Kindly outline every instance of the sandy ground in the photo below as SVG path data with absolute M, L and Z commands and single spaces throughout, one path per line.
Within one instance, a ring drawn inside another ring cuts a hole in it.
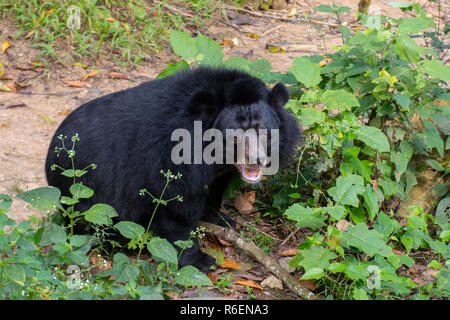
M 11 76 L 13 80 L 0 80 L 0 86 L 14 81 L 26 87 L 16 92 L 0 92 L 0 193 L 6 193 L 13 196 L 18 192 L 46 185 L 44 166 L 48 145 L 53 134 L 66 115 L 84 102 L 109 93 L 130 87 L 154 78 L 170 62 L 177 60 L 169 50 L 164 51 L 136 67 L 125 69 L 118 68 L 106 57 L 96 62 L 99 74 L 86 80 L 83 88 L 76 88 L 65 85 L 64 81 L 80 81 L 85 75 L 93 70 L 89 64 L 87 69 L 77 66 L 51 62 L 49 68 L 42 70 L 20 70 L 34 61 L 39 61 L 38 50 L 32 47 L 30 41 L 21 37 L 16 40 L 12 40 L 18 29 L 10 20 L 0 21 L 0 43 L 9 39 L 13 46 L 8 49 L 8 54 L 0 53 L 0 61 L 6 68 L 6 75 Z M 322 33 L 329 53 L 333 44 L 341 44 L 340 36 L 331 24 L 335 24 L 332 14 L 311 12 L 310 9 L 321 4 L 331 4 L 329 0 L 307 1 L 294 1 L 298 14 L 315 18 L 324 24 L 314 24 L 302 22 L 293 23 L 259 17 L 247 14 L 249 24 L 230 26 L 221 22 L 220 13 L 202 33 L 220 41 L 238 39 L 238 46 L 232 47 L 224 46 L 225 56 L 238 56 L 253 60 L 264 56 L 272 63 L 274 70 L 286 71 L 290 68 L 292 59 L 297 56 L 326 53 L 320 33 Z M 21 221 L 34 212 L 26 210 L 23 202 L 15 198 L 9 216 Z M 349 6 L 353 10 L 341 17 L 349 26 L 356 22 L 357 1 L 345 1 L 335 1 L 336 4 Z M 401 11 L 387 6 L 387 1 L 372 1 L 375 8 L 383 13 L 398 17 L 402 15 Z M 265 48 L 268 41 L 278 43 L 287 53 L 271 53 Z M 114 71 L 129 75 L 129 80 L 111 79 L 107 74 Z M 288 10 L 283 11 L 271 11 L 263 13 L 287 17 Z M 259 39 L 249 38 L 247 32 L 259 34 Z M 430 7 L 432 14 L 437 15 L 435 8 Z

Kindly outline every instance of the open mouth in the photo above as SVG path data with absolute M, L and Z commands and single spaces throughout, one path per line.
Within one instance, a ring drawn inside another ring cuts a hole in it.
M 250 183 L 254 183 L 259 182 L 262 178 L 262 168 L 259 166 L 250 166 L 242 165 L 240 168 L 242 178 L 246 181 Z

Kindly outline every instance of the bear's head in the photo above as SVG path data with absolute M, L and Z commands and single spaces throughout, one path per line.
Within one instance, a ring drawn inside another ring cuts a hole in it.
M 196 119 L 212 119 L 211 124 L 202 127 L 205 131 L 204 140 L 215 142 L 211 150 L 216 163 L 236 166 L 243 180 L 252 183 L 258 183 L 264 175 L 272 175 L 278 172 L 280 161 L 280 152 L 286 157 L 286 147 L 286 143 L 291 143 L 300 136 L 300 130 L 295 120 L 284 108 L 290 97 L 289 92 L 284 84 L 278 82 L 271 90 L 260 80 L 254 77 L 248 76 L 237 79 L 233 79 L 211 89 L 200 91 L 193 95 L 190 105 L 190 111 L 200 116 Z M 212 132 L 207 134 L 208 129 Z M 293 135 L 290 140 L 289 134 Z M 288 133 L 285 128 L 289 128 Z

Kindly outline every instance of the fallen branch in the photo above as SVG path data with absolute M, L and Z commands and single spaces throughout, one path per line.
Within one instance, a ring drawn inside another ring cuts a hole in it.
M 229 228 L 225 228 L 212 224 L 201 221 L 200 225 L 206 228 L 206 231 L 215 235 L 220 238 L 233 244 L 244 251 L 266 267 L 270 272 L 276 276 L 292 291 L 301 297 L 307 299 L 314 299 L 316 298 L 314 294 L 302 285 L 286 271 L 282 268 L 280 264 L 272 258 L 267 255 L 253 243 L 244 241 L 238 234 Z

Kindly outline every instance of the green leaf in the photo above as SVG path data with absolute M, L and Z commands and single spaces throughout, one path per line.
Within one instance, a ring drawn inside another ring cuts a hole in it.
M 251 62 L 241 57 L 230 57 L 229 59 L 224 62 L 224 66 L 228 68 L 240 70 L 247 72 L 250 72 L 250 66 L 249 68 L 250 63 Z
M 86 220 L 92 223 L 99 225 L 110 225 L 113 223 L 111 218 L 119 216 L 115 209 L 111 206 L 107 204 L 105 204 L 99 203 L 94 205 L 88 210 L 84 212 L 83 213 L 84 216 Z
M 166 68 L 160 73 L 156 76 L 156 79 L 159 79 L 168 76 L 177 72 L 186 70 L 190 70 L 189 64 L 184 60 L 181 60 L 175 64 L 168 64 Z
M 396 37 L 394 47 L 395 50 L 403 60 L 412 63 L 417 63 L 420 57 L 424 50 L 415 40 L 406 35 L 401 35 Z
M 10 280 L 22 286 L 25 286 L 25 282 L 26 278 L 25 269 L 20 265 L 10 266 L 12 265 L 7 265 L 3 267 L 3 271 Z
M 358 223 L 354 226 L 349 226 L 346 232 L 342 232 L 342 238 L 345 242 L 344 246 L 347 247 L 352 246 L 359 249 L 365 253 L 372 257 L 376 254 L 387 257 L 393 254 L 391 249 L 386 244 L 383 238 L 382 234 L 375 230 L 369 230 L 365 223 Z
M 51 241 L 55 243 L 60 242 L 65 243 L 67 239 L 67 235 L 64 227 L 61 226 L 56 224 L 52 224 L 50 228 L 50 237 Z
M 265 58 L 261 58 L 255 60 L 249 64 L 250 74 L 254 76 L 259 78 L 263 78 L 268 74 L 269 74 L 272 69 L 272 66 L 270 62 Z
M 312 62 L 308 59 L 304 57 L 294 57 L 292 64 L 293 64 L 290 70 L 294 75 L 297 80 L 301 83 L 307 88 L 313 88 L 321 82 L 322 78 L 320 74 L 322 68 L 317 64 Z
M 425 231 L 427 231 L 427 224 L 421 217 L 413 215 L 410 214 L 408 217 L 409 227 L 417 229 L 421 229 Z
M 59 201 L 61 194 L 60 190 L 57 188 L 49 186 L 50 187 L 43 187 L 20 193 L 16 196 L 20 199 L 30 204 L 35 208 L 42 210 L 49 210 L 55 208 L 63 209 Z
M 170 30 L 170 42 L 175 54 L 182 57 L 187 60 L 195 57 L 197 52 L 196 39 L 192 38 L 188 33 L 180 31 L 174 30 Z
M 358 100 L 355 95 L 342 89 L 338 90 L 328 90 L 324 93 L 322 98 L 328 110 L 336 109 L 343 110 L 356 106 L 360 106 Z
M 76 184 L 72 184 L 69 190 L 75 199 L 79 199 L 81 198 L 86 199 L 92 197 L 94 193 L 94 190 L 80 183 L 74 183 Z
M 373 192 L 372 186 L 370 184 L 366 184 L 365 188 L 365 192 L 362 194 L 364 199 L 364 204 L 366 208 L 369 215 L 370 220 L 373 221 L 379 210 L 379 206 L 377 194 L 374 190 Z
M 73 178 L 74 177 L 80 177 L 87 173 L 89 171 L 83 170 L 76 170 L 70 169 L 68 170 L 64 170 L 61 174 L 67 177 Z
M 296 227 L 305 227 L 310 228 L 314 230 L 326 225 L 324 222 L 326 220 L 326 216 L 325 216 L 320 213 L 321 209 L 317 209 L 303 206 L 299 203 L 295 203 L 286 210 L 285 214 L 288 218 L 297 222 Z
M 358 195 L 363 193 L 365 191 L 364 184 L 364 180 L 362 176 L 352 174 L 345 177 L 343 176 L 339 176 L 336 181 L 336 186 L 331 188 L 327 191 L 330 196 L 332 196 L 336 203 L 352 205 L 352 206 L 357 207 L 359 206 L 359 202 Z
M 381 233 L 386 238 L 390 236 L 391 234 L 396 232 L 400 230 L 401 226 L 398 222 L 392 219 L 387 215 L 383 212 L 380 212 L 377 217 L 376 223 L 374 227 L 377 231 Z
M 365 266 L 360 264 L 350 264 L 345 270 L 344 272 L 350 279 L 355 280 L 364 280 L 368 278 L 369 277 L 369 273 L 367 271 Z
M 86 235 L 73 235 L 70 239 L 70 245 L 74 247 L 80 247 L 85 244 L 88 238 Z
M 390 1 L 389 3 L 388 1 L 388 6 L 389 5 L 394 8 L 407 8 L 411 6 L 411 3 L 407 2 L 394 1 Z
M 186 286 L 205 286 L 212 285 L 211 280 L 203 273 L 193 266 L 186 266 L 178 270 L 175 274 L 175 283 L 179 285 Z
M 319 123 L 325 120 L 325 113 L 314 108 L 306 107 L 308 108 L 301 108 L 299 117 L 301 122 L 304 126 L 309 126 L 316 123 Z
M 356 300 L 369 300 L 367 293 L 363 288 L 357 288 L 356 286 L 353 290 L 353 298 Z
M 422 121 L 422 123 L 425 127 L 425 129 L 423 133 L 423 135 L 425 142 L 426 148 L 427 148 L 431 149 L 435 147 L 439 153 L 441 157 L 443 157 L 444 149 L 444 143 L 439 134 L 439 132 L 432 122 L 428 121 Z
M 89 258 L 88 258 L 83 250 L 76 250 L 72 252 L 71 252 L 69 256 L 71 260 L 71 263 L 84 267 L 88 267 L 89 265 Z
M 140 239 L 145 232 L 145 228 L 142 226 L 133 222 L 127 221 L 121 221 L 113 226 L 117 229 L 118 229 L 122 236 L 129 239 Z
M 394 98 L 402 109 L 404 111 L 408 110 L 408 108 L 411 102 L 410 95 L 405 92 L 400 92 L 396 94 Z
M 336 258 L 336 254 L 330 250 L 325 248 L 321 246 L 314 246 L 310 248 L 302 250 L 299 254 L 302 258 L 298 264 L 300 266 L 304 268 L 306 273 L 307 272 L 315 268 L 326 269 L 331 265 L 329 261 Z
M 322 209 L 323 211 L 321 212 L 325 212 L 329 214 L 333 219 L 338 221 L 339 220 L 343 219 L 346 215 L 347 213 L 344 206 L 335 206 L 331 207 L 323 207 Z
M 322 268 L 320 268 L 314 267 L 305 272 L 301 278 L 300 278 L 301 280 L 320 279 L 324 274 L 324 272 Z
M 416 17 L 414 18 L 408 18 L 402 19 L 398 27 L 397 33 L 401 35 L 403 34 L 412 33 L 418 33 L 421 31 L 430 27 L 434 27 L 435 25 L 433 18 L 420 17 Z
M 217 66 L 222 65 L 224 55 L 223 54 L 222 49 L 219 43 L 199 33 L 196 39 L 197 53 L 195 58 L 198 64 L 202 66 Z
M 313 8 L 313 10 L 321 12 L 333 12 L 333 8 L 329 5 L 320 5 L 320 6 Z
M 440 226 L 442 230 L 446 230 L 450 229 L 450 197 L 446 197 L 440 201 L 436 209 L 435 218 L 435 222 Z
M 178 257 L 177 250 L 165 239 L 158 237 L 153 237 L 147 245 L 147 250 L 151 253 L 153 258 L 157 261 L 174 264 L 178 265 Z
M 161 289 L 153 287 L 147 286 L 139 286 L 136 288 L 136 292 L 139 296 L 140 300 L 164 300 Z
M 368 126 L 364 126 L 359 128 L 354 131 L 357 137 L 357 139 L 363 141 L 367 145 L 381 152 L 389 152 L 390 148 L 389 143 L 387 138 L 381 130 L 375 127 Z
M 422 68 L 424 72 L 428 74 L 431 78 L 446 81 L 450 81 L 450 67 L 446 66 L 441 60 L 435 59 L 433 60 L 425 60 L 422 64 Z
M 9 195 L 1 194 L 0 195 L 0 214 L 8 211 L 12 204 L 12 200 L 10 196 Z M 0 229 L 2 229 L 2 226 L 0 222 Z
M 437 171 L 445 171 L 445 170 L 440 163 L 433 159 L 428 159 L 430 160 L 425 160 L 425 163 L 429 165 L 432 168 Z

